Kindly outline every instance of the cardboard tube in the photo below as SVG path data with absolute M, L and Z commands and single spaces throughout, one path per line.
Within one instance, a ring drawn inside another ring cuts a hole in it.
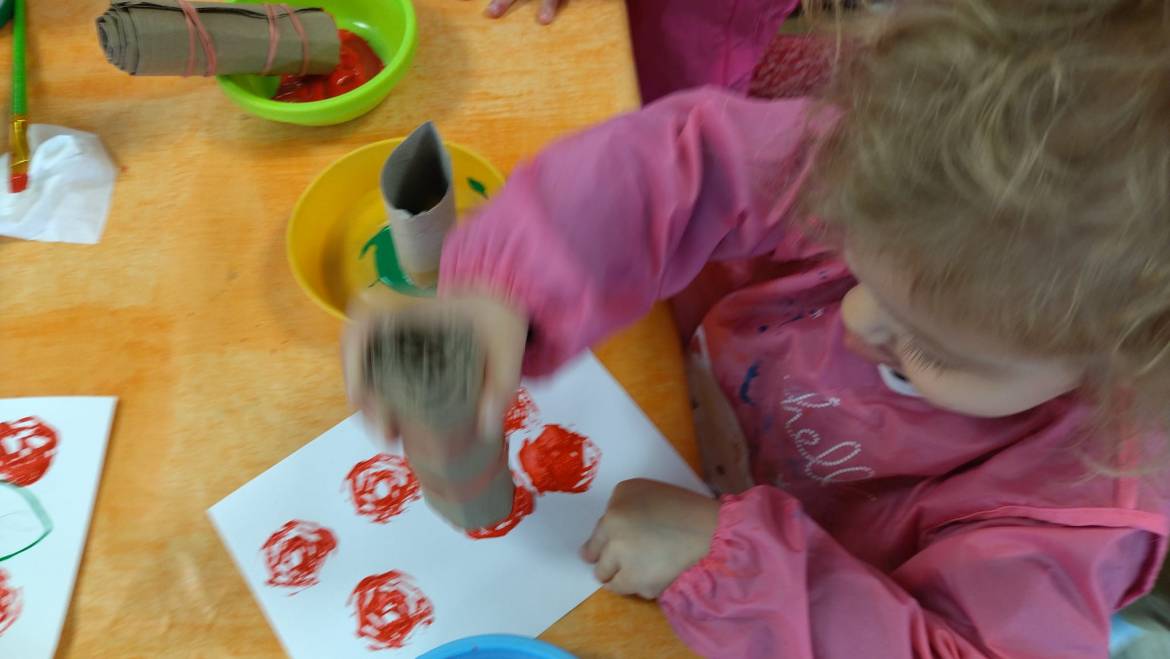
M 421 288 L 430 288 L 436 285 L 443 240 L 457 220 L 450 157 L 442 143 L 442 139 L 433 123 L 427 122 L 411 133 L 391 154 L 384 165 L 381 177 L 381 187 L 388 214 L 388 221 L 399 262 L 413 284 Z
M 490 526 L 510 515 L 514 491 L 502 431 L 493 437 L 480 437 L 477 416 L 484 375 L 484 356 L 469 324 L 453 316 L 408 310 L 376 319 L 364 349 L 363 374 L 367 386 L 393 414 L 401 430 L 405 454 L 421 484 L 425 500 L 434 510 L 460 528 L 471 530 Z

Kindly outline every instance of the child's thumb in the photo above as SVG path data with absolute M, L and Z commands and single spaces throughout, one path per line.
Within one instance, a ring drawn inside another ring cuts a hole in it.
M 502 438 L 504 416 L 512 398 L 515 394 L 514 388 L 505 393 L 493 388 L 485 388 L 481 398 L 479 409 L 479 437 L 485 442 L 496 442 Z
M 504 416 L 516 397 L 520 383 L 527 328 L 526 322 L 508 315 L 480 334 L 486 355 L 483 387 L 479 407 L 479 425 L 480 437 L 486 441 L 498 441 L 502 437 Z

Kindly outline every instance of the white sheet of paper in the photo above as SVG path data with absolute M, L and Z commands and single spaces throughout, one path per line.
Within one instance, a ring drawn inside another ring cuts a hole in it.
M 27 542 L 0 541 L 0 557 L 18 551 L 16 555 L 0 562 L 0 657 L 52 659 L 69 606 L 88 530 L 117 399 L 108 397 L 0 398 L 0 421 L 9 425 L 0 431 L 0 479 L 15 481 L 36 478 L 19 493 L 11 483 L 0 486 L 7 491 L 0 498 L 0 536 L 9 524 L 24 540 L 35 539 L 41 532 L 39 505 L 51 528 L 44 538 L 26 550 Z M 56 433 L 56 447 L 51 452 L 43 431 L 34 429 L 33 422 L 17 422 L 32 416 Z
M 482 633 L 506 633 L 536 636 L 600 587 L 577 552 L 604 511 L 613 488 L 623 480 L 638 477 L 652 478 L 706 493 L 704 485 L 597 360 L 588 353 L 544 383 L 526 383 L 540 420 L 526 437 L 536 437 L 544 424 L 555 423 L 592 439 L 602 454 L 591 488 L 581 494 L 547 493 L 536 497 L 535 511 L 504 537 L 472 540 L 430 511 L 420 498 L 386 523 L 375 523 L 357 514 L 344 483 L 352 466 L 386 450 L 370 439 L 357 415 L 350 417 L 212 507 L 208 513 L 287 652 L 293 657 L 368 657 L 368 639 L 359 638 L 351 594 L 361 579 L 393 570 L 405 573 L 433 604 L 433 625 L 418 627 L 401 648 L 378 650 L 377 657 L 412 657 L 451 640 Z M 337 547 L 323 559 L 317 584 L 298 590 L 267 585 L 269 574 L 261 548 L 271 534 L 290 520 L 308 520 L 331 530 Z M 512 467 L 519 469 L 517 454 L 523 440 L 511 437 Z

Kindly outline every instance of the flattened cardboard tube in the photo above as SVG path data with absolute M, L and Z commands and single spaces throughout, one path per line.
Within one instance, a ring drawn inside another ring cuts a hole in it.
M 417 474 L 428 505 L 456 526 L 470 530 L 491 526 L 510 514 L 514 490 L 501 431 L 496 437 L 479 437 L 477 414 L 484 376 L 484 356 L 469 324 L 450 315 L 417 314 L 408 310 L 378 318 L 364 349 L 363 374 L 367 387 L 393 414 L 401 431 L 405 455 Z
M 456 222 L 456 208 L 450 157 L 434 124 L 427 122 L 415 130 L 391 153 L 382 170 L 381 187 L 388 214 L 388 221 L 398 258 L 411 282 L 421 288 L 433 287 L 437 282 L 443 239 Z
M 109 62 L 121 70 L 136 76 L 200 76 L 246 74 L 276 75 L 281 74 L 327 74 L 335 69 L 340 59 L 340 40 L 337 26 L 332 16 L 320 9 L 292 8 L 285 4 L 234 4 L 190 1 L 188 11 L 176 0 L 113 0 L 109 8 L 97 21 L 97 31 L 101 46 Z

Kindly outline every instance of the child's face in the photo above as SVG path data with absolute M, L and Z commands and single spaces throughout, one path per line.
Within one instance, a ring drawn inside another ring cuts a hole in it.
M 1001 343 L 935 317 L 911 301 L 909 282 L 883 259 L 848 251 L 848 263 L 860 283 L 845 296 L 842 311 L 849 347 L 868 359 L 895 369 L 927 400 L 938 407 L 970 416 L 999 417 L 1022 412 L 1077 388 L 1083 380 L 1085 367 L 1074 360 L 1032 357 Z

